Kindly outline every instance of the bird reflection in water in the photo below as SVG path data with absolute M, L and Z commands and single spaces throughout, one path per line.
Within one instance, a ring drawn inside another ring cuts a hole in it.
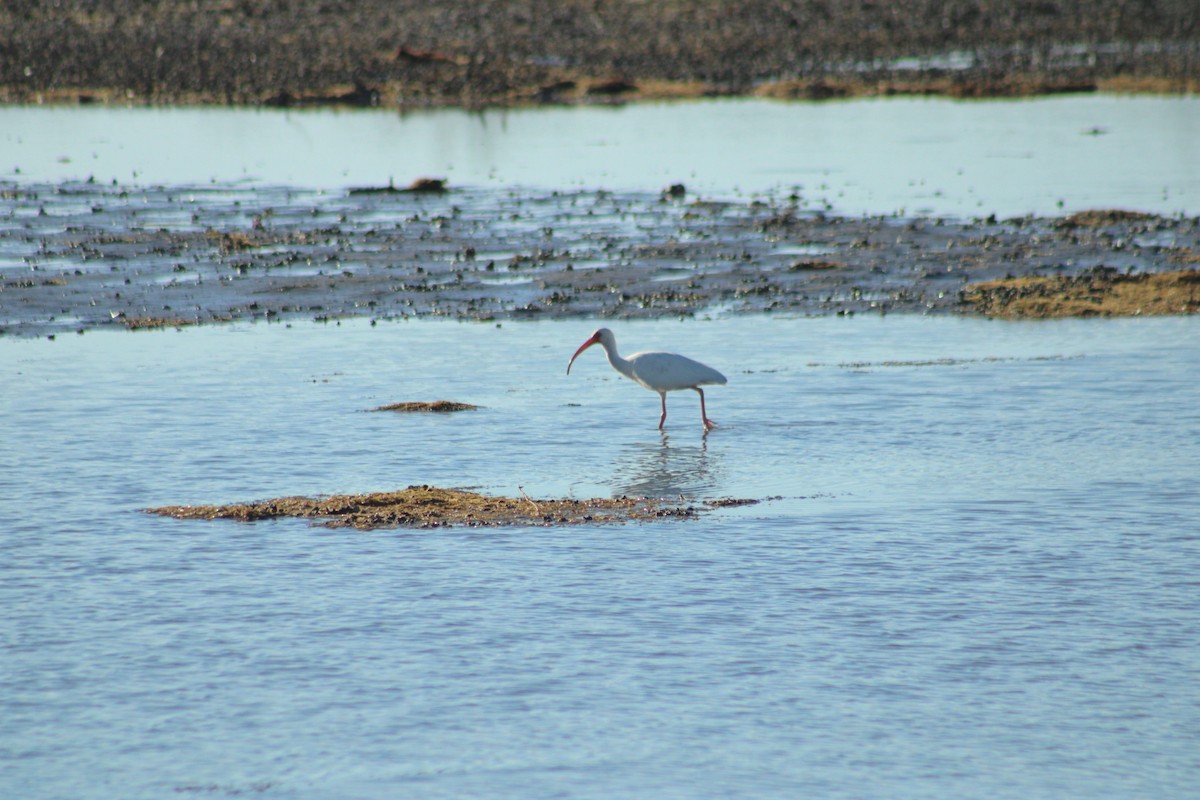
M 708 452 L 707 435 L 696 444 L 671 445 L 669 433 L 661 432 L 659 442 L 642 442 L 629 444 L 617 455 L 614 465 L 614 487 L 616 495 L 641 496 L 659 498 L 686 496 L 709 496 L 715 493 L 720 482 L 720 457 Z

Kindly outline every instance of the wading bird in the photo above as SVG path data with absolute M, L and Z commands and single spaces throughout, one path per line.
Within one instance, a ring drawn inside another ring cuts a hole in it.
M 717 426 L 706 414 L 704 393 L 700 385 L 724 385 L 728 381 L 721 373 L 712 368 L 684 356 L 672 353 L 654 351 L 637 353 L 626 359 L 618 353 L 614 334 L 608 328 L 600 328 L 579 347 L 570 360 L 567 370 L 568 375 L 575 359 L 585 350 L 598 343 L 604 348 L 611 366 L 618 372 L 646 388 L 659 393 L 662 401 L 662 413 L 658 427 L 662 430 L 666 417 L 666 394 L 670 391 L 692 389 L 700 395 L 702 421 L 707 432 Z

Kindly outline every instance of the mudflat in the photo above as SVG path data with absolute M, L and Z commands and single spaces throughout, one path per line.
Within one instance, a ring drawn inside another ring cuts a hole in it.
M 579 191 L 518 195 L 453 187 L 436 178 L 330 194 L 264 187 L 136 187 L 74 182 L 0 184 L 4 245 L 29 268 L 0 281 L 0 334 L 45 335 L 107 327 L 157 328 L 225 321 L 443 316 L 484 321 L 544 317 L 637 317 L 732 313 L 952 312 L 989 314 L 1194 313 L 1193 276 L 1200 258 L 1200 220 L 1101 210 L 1071 217 L 968 220 L 840 216 L 803 209 L 786 198 L 741 203 L 698 201 L 681 186 L 661 194 Z M 978 97 L 1103 90 L 1200 91 L 1200 19 L 1193 0 L 1009 0 L 987 4 L 973 0 L 665 2 L 574 0 L 490 3 L 296 2 L 40 2 L 17 0 L 0 5 L 0 102 L 197 103 L 263 105 L 465 106 L 626 102 L 634 99 L 752 94 L 813 100 L 861 94 L 931 93 Z M 1131 295 L 1132 282 L 1114 277 L 1174 272 L 1177 278 L 1142 282 L 1137 291 L 1165 297 L 1164 302 L 1078 303 L 1078 293 Z
M 16 0 L 0 5 L 0 102 L 38 101 L 297 105 L 311 103 L 399 106 L 609 102 L 639 98 L 758 94 L 816 99 L 861 94 L 938 93 L 968 97 L 1097 90 L 1194 91 L 1200 88 L 1200 18 L 1193 0 L 1000 0 L 754 0 L 732 3 L 679 0 L 522 0 L 499 2 L 337 0 L 140 3 L 127 0 L 45 2 Z
M 847 217 L 802 208 L 795 200 L 709 201 L 687 195 L 580 190 L 536 193 L 445 187 L 439 192 L 314 192 L 266 187 L 144 187 L 80 183 L 0 184 L 0 231 L 9 252 L 22 254 L 25 268 L 0 278 L 0 335 L 50 335 L 108 328 L 146 329 L 223 322 L 445 317 L 475 321 L 583 318 L 655 318 L 731 314 L 977 313 L 1009 317 L 1011 301 L 1037 295 L 1020 313 L 1054 316 L 1064 313 L 1196 313 L 1195 276 L 1200 260 L 1200 219 L 1120 211 L 1095 211 L 1058 218 L 946 220 L 897 217 Z M 1139 282 L 1142 299 L 1119 306 L 1076 303 L 1081 286 L 1089 296 L 1131 290 L 1121 276 L 1179 272 L 1173 284 Z M 988 282 L 1045 277 L 1019 290 Z M 1162 294 L 1164 302 L 1147 302 L 1144 294 Z

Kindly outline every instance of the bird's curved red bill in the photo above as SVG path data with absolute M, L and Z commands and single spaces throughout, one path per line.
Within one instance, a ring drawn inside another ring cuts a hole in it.
M 571 367 L 575 359 L 585 350 L 591 346 L 599 342 L 599 337 L 598 334 L 591 337 L 579 347 L 570 360 L 567 369 L 567 374 L 569 375 Z

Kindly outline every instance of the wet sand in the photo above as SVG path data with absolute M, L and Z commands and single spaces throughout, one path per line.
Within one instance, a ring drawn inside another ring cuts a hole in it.
M 802 3 L 759 0 L 739 4 L 573 0 L 464 4 L 443 0 L 404 4 L 372 0 L 351 3 L 317 2 L 132 3 L 124 1 L 43 3 L 20 0 L 0 6 L 0 102 L 212 103 L 261 105 L 343 104 L 364 106 L 491 105 L 624 101 L 641 98 L 753 94 L 820 99 L 858 94 L 937 93 L 966 97 L 1023 95 L 1065 91 L 1194 91 L 1200 87 L 1200 21 L 1194 1 L 1060 0 L 979 3 L 974 0 L 902 0 L 886 3 L 813 0 Z
M 632 319 L 751 313 L 818 315 L 866 313 L 1000 313 L 973 294 L 974 285 L 1016 277 L 1073 278 L 1098 274 L 1150 274 L 1195 269 L 1200 262 L 1200 219 L 1102 210 L 1058 218 L 952 220 L 891 217 L 841 217 L 805 208 L 798 198 L 713 203 L 682 190 L 657 194 L 580 191 L 537 194 L 449 187 L 441 192 L 313 192 L 255 187 L 140 187 L 65 182 L 61 184 L 0 184 L 0 334 L 30 336 L 116 328 L 144 329 L 224 322 L 444 317 L 477 321 L 582 318 Z M 1194 313 L 1185 302 L 1163 313 Z

